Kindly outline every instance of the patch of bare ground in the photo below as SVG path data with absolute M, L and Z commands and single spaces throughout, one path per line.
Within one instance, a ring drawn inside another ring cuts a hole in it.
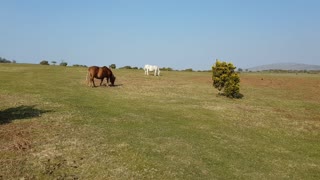
M 38 129 L 44 129 L 48 128 L 39 123 L 35 121 L 26 121 L 22 122 L 16 122 L 5 124 L 0 125 L 0 156 L 1 154 L 0 161 L 0 176 L 5 179 L 10 179 L 20 177 L 31 178 L 32 180 L 32 175 L 28 173 L 29 169 L 28 162 L 28 154 L 34 151 L 34 148 L 36 148 L 35 142 L 34 131 Z
M 48 117 L 44 116 L 43 118 L 48 119 L 48 121 L 40 118 L 36 119 L 35 118 L 22 121 L 14 121 L 10 123 L 0 125 L 0 172 L 0 176 L 5 179 L 17 179 L 21 178 L 28 179 L 41 178 L 66 179 L 78 179 L 77 171 L 83 160 L 85 155 L 81 156 L 81 151 L 87 147 L 85 142 L 81 141 L 77 136 L 81 136 L 80 134 L 85 131 L 84 129 L 80 130 L 77 126 L 70 126 L 72 125 L 64 122 L 71 116 L 56 115 L 54 119 L 51 119 L 52 116 Z M 74 157 L 75 153 L 78 157 Z
M 277 90 L 278 92 L 282 92 L 281 95 L 287 99 L 303 99 L 309 101 L 320 102 L 320 96 L 315 96 L 319 90 L 320 85 L 320 78 L 303 77 L 295 76 L 286 76 L 266 75 L 261 74 L 253 76 L 247 75 L 241 75 L 241 81 L 240 85 L 243 86 L 267 89 L 273 90 Z
M 0 135 L 2 143 L 0 147 L 0 151 L 6 150 L 11 151 L 25 151 L 29 150 L 32 146 L 32 141 L 31 134 L 32 128 L 36 128 L 37 124 L 38 123 L 36 123 L 27 122 L 22 125 L 14 123 L 2 125 L 0 127 Z
M 68 142 L 68 134 L 71 139 L 72 137 L 72 131 L 77 127 L 71 127 L 67 120 L 72 117 L 72 113 L 64 112 L 56 112 L 52 109 L 61 108 L 61 105 L 38 100 L 39 97 L 31 95 L 15 96 L 7 94 L 0 95 L 0 99 L 3 103 L 0 107 L 0 179 L 37 179 L 42 177 L 46 179 L 53 176 L 56 179 L 78 179 L 73 173 L 68 173 L 64 172 L 59 174 L 55 173 L 58 168 L 62 171 L 69 168 L 74 169 L 73 160 L 63 161 L 66 160 L 59 156 L 59 154 L 63 154 L 59 151 L 44 160 L 39 157 L 32 155 L 38 153 L 44 148 L 48 146 L 56 148 L 65 142 Z M 38 171 L 34 171 L 34 169 L 38 169 Z
M 7 151 L 27 151 L 31 149 L 33 145 L 33 134 L 34 130 L 39 129 L 45 128 L 42 123 L 40 123 L 35 119 L 39 119 L 44 113 L 51 112 L 48 110 L 43 110 L 34 105 L 28 105 L 31 104 L 37 104 L 35 96 L 16 96 L 5 94 L 0 95 L 0 99 L 6 107 L 0 107 L 0 142 L 1 140 L 0 148 L 0 152 Z

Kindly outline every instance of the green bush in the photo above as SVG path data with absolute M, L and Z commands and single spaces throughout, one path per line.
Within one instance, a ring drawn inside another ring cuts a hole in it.
M 130 66 L 123 66 L 125 67 L 121 67 L 118 69 L 134 69 Z
M 11 63 L 11 61 L 4 58 L 0 57 L 0 63 Z
M 191 68 L 189 68 L 182 71 L 190 72 L 193 72 L 193 69 Z
M 44 60 L 43 60 L 39 63 L 42 65 L 49 65 L 48 61 Z
M 162 71 L 173 71 L 173 69 L 169 67 L 164 67 L 159 69 Z
M 109 68 L 114 69 L 116 69 L 116 64 L 113 64 L 109 65 Z
M 61 61 L 60 66 L 67 66 L 67 62 L 62 62 Z
M 88 67 L 86 65 L 74 64 L 73 67 Z
M 213 82 L 213 86 L 219 90 L 219 94 L 225 95 L 226 97 L 233 98 L 242 98 L 243 96 L 240 92 L 240 87 L 239 82 L 240 84 L 240 79 L 239 75 L 235 72 L 236 67 L 231 63 L 221 62 L 217 59 L 215 65 L 212 66 L 212 74 L 213 72 L 212 78 Z M 220 91 L 224 91 L 221 94 Z

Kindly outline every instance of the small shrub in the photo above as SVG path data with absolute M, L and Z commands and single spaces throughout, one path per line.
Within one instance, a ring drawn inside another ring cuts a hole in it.
M 109 68 L 114 69 L 116 69 L 116 64 L 113 64 L 109 65 Z
M 159 69 L 162 71 L 173 71 L 173 68 L 168 67 L 164 67 Z
M 11 61 L 4 58 L 1 58 L 0 56 L 0 63 L 11 63 Z
M 60 66 L 67 66 L 67 62 L 62 62 L 61 61 Z
M 193 69 L 191 68 L 189 68 L 182 71 L 190 72 L 193 72 Z
M 125 67 L 120 67 L 120 69 L 132 69 L 132 67 L 130 66 L 123 66 Z
M 39 63 L 42 65 L 49 65 L 48 61 L 44 60 L 43 60 Z
M 235 71 L 236 67 L 231 63 L 221 62 L 218 60 L 216 60 L 216 64 L 212 66 L 212 74 L 213 72 L 212 78 L 213 82 L 213 86 L 219 90 L 219 94 L 225 95 L 226 97 L 233 98 L 242 98 L 243 96 L 240 92 L 240 84 L 239 86 L 240 80 L 239 76 Z M 220 91 L 224 91 L 221 94 Z
M 74 64 L 73 67 L 88 67 L 86 65 Z

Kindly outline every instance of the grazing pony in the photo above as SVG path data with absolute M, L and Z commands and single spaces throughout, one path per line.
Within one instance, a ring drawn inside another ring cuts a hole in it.
M 109 79 L 110 81 L 112 86 L 114 86 L 114 83 L 116 78 L 112 72 L 109 68 L 105 66 L 101 67 L 96 66 L 92 66 L 88 68 L 87 79 L 86 77 L 87 83 L 90 87 L 91 86 L 95 87 L 94 78 L 100 79 L 101 80 L 100 85 L 101 87 L 104 78 L 108 79 L 107 80 L 107 86 L 109 86 Z
M 158 66 L 152 65 L 148 65 L 148 64 L 144 66 L 145 75 L 149 75 L 149 71 L 154 71 L 154 76 L 160 76 L 160 70 Z

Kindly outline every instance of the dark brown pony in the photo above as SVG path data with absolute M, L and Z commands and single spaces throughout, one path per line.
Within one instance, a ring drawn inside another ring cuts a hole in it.
M 104 79 L 105 77 L 107 80 L 107 86 L 109 86 L 109 79 L 110 81 L 112 86 L 114 86 L 114 83 L 116 78 L 112 72 L 109 68 L 105 66 L 101 67 L 96 66 L 92 66 L 88 68 L 87 78 L 87 82 L 89 86 L 92 86 L 93 83 L 93 87 L 95 87 L 94 78 L 99 79 L 101 80 L 100 85 L 101 86 Z

